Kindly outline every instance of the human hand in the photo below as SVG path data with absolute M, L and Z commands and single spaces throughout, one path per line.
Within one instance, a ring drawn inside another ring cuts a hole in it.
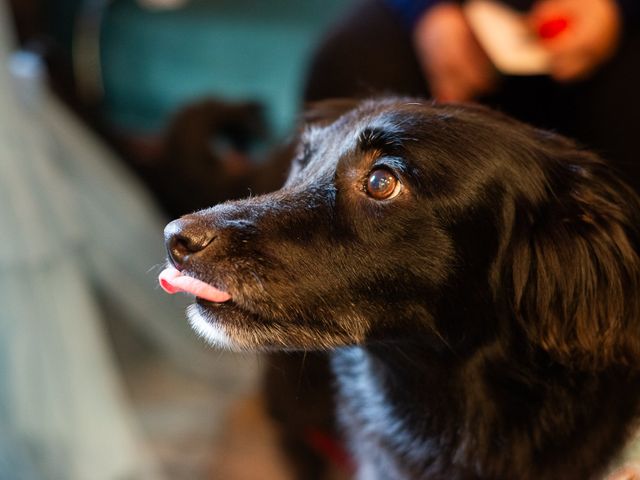
M 495 86 L 496 74 L 490 61 L 476 40 L 459 5 L 447 3 L 441 3 L 430 8 L 416 24 L 413 39 L 418 58 L 431 90 L 432 96 L 441 101 L 466 101 L 488 92 Z
M 615 53 L 620 38 L 622 26 L 621 16 L 615 0 L 538 0 L 529 15 L 529 22 L 534 30 L 540 31 L 547 22 L 566 19 L 567 27 L 550 38 L 541 38 L 542 45 L 549 51 L 551 76 L 559 82 L 568 82 L 578 80 L 586 77 Z
M 640 480 L 640 465 L 627 465 L 612 473 L 605 479 L 607 480 Z

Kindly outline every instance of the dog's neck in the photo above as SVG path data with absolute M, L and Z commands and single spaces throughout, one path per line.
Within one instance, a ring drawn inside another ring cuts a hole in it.
M 433 353 L 416 342 L 409 342 L 391 347 L 352 347 L 335 351 L 333 366 L 339 380 L 341 401 L 339 412 L 360 467 L 360 479 L 400 479 L 569 478 L 590 478 L 602 472 L 626 441 L 626 426 L 631 426 L 636 412 L 640 389 L 637 377 L 631 378 L 623 372 L 605 372 L 599 375 L 574 373 L 551 363 L 541 366 L 513 352 L 503 352 L 496 346 L 484 347 L 468 358 Z M 584 405 L 596 405 L 595 410 L 587 410 Z M 548 471 L 536 470 L 541 465 L 548 466 Z M 571 432 L 559 439 L 557 432 Z
M 443 380 L 436 369 L 423 372 L 427 378 L 411 378 L 411 370 L 415 371 L 415 365 L 411 365 L 412 359 L 393 359 L 392 365 L 382 361 L 377 355 L 361 347 L 353 347 L 340 350 L 333 355 L 332 364 L 338 379 L 340 400 L 338 404 L 340 420 L 347 430 L 348 437 L 359 467 L 358 471 L 360 479 L 412 478 L 409 464 L 437 463 L 444 459 L 441 446 L 434 444 L 448 435 L 448 419 L 430 415 L 428 405 L 441 402 L 447 397 L 442 390 L 431 388 Z M 452 410 L 459 410 L 458 399 L 449 405 Z M 398 377 L 394 376 L 393 372 L 398 372 Z

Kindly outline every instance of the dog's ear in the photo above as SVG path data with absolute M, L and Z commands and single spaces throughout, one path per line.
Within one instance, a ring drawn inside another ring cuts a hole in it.
M 510 308 L 531 341 L 543 349 L 555 360 L 571 367 L 593 370 L 615 365 L 640 366 L 640 262 L 639 255 L 640 203 L 635 193 L 615 176 L 598 158 L 574 149 L 569 157 L 555 164 L 553 174 L 546 173 L 544 193 L 537 199 L 515 200 L 511 214 L 513 229 L 504 257 L 508 287 Z

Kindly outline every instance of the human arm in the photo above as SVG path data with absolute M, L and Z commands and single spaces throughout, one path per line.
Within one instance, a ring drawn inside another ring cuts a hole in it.
M 438 0 L 386 0 L 386 5 L 396 13 L 411 33 L 416 56 L 421 66 L 433 97 L 442 101 L 463 101 L 470 100 L 492 89 L 496 80 L 494 70 L 488 58 L 476 40 L 466 20 L 459 2 Z

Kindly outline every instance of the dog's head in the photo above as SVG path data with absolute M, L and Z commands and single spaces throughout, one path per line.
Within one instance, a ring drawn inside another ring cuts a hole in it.
M 166 241 L 175 268 L 167 278 L 167 287 L 199 295 L 188 314 L 194 327 L 211 341 L 238 349 L 313 349 L 418 338 L 428 348 L 462 354 L 497 338 L 523 339 L 562 363 L 598 366 L 638 359 L 640 264 L 638 257 L 640 203 L 634 193 L 615 177 L 601 161 L 564 138 L 532 128 L 480 107 L 443 106 L 403 99 L 384 99 L 353 105 L 342 103 L 324 109 L 336 116 L 335 121 L 315 119 L 301 137 L 298 154 L 285 187 L 275 193 L 223 204 L 183 217 L 166 227 Z

